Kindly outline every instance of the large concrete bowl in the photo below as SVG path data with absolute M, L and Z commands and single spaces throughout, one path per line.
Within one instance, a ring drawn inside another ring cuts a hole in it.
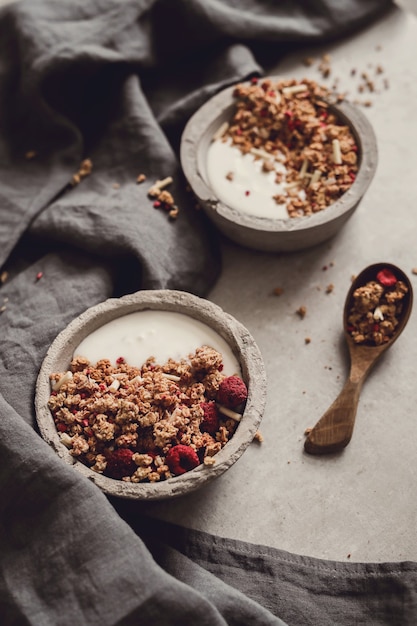
M 230 207 L 217 198 L 210 187 L 206 170 L 207 151 L 214 134 L 222 123 L 231 119 L 236 103 L 233 93 L 236 86 L 232 86 L 215 95 L 192 116 L 184 129 L 181 141 L 180 154 L 182 168 L 190 186 L 205 212 L 218 229 L 231 240 L 245 247 L 262 251 L 275 252 L 288 252 L 308 248 L 321 243 L 333 237 L 343 226 L 354 212 L 373 178 L 377 165 L 377 146 L 374 131 L 366 116 L 355 106 L 346 102 L 329 105 L 329 110 L 335 113 L 341 122 L 349 126 L 358 146 L 359 168 L 356 178 L 350 189 L 331 205 L 321 211 L 309 216 L 284 219 L 274 219 L 249 215 Z M 267 77 L 276 82 L 280 77 Z
M 214 303 L 185 292 L 170 290 L 145 290 L 117 299 L 110 299 L 87 310 L 68 325 L 56 338 L 50 347 L 41 366 L 36 385 L 35 407 L 38 425 L 41 435 L 63 461 L 73 466 L 76 470 L 89 479 L 107 494 L 124 498 L 143 500 L 158 500 L 186 494 L 199 488 L 222 474 L 236 462 L 252 441 L 261 421 L 266 401 L 266 377 L 262 356 L 253 338 L 244 326 Z M 95 472 L 73 457 L 61 441 L 52 416 L 47 404 L 51 391 L 49 375 L 54 372 L 66 371 L 79 344 L 91 333 L 105 324 L 124 315 L 144 310 L 169 311 L 185 314 L 207 325 L 226 341 L 241 367 L 241 375 L 248 387 L 248 397 L 243 416 L 232 438 L 215 456 L 216 462 L 214 466 L 208 467 L 201 465 L 189 472 L 158 483 L 130 483 L 110 478 Z

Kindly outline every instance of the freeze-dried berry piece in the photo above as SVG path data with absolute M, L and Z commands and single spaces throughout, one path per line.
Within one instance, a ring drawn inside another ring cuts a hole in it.
M 200 404 L 204 412 L 204 416 L 200 428 L 201 432 L 206 432 L 213 435 L 218 431 L 219 427 L 219 413 L 215 402 L 206 402 Z
M 377 273 L 377 280 L 383 285 L 389 287 L 396 285 L 397 279 L 396 277 L 389 269 L 385 268 L 383 269 Z
M 229 376 L 222 380 L 219 386 L 217 397 L 218 402 L 228 408 L 234 409 L 246 401 L 248 394 L 247 388 L 243 380 L 237 376 Z
M 166 463 L 173 475 L 179 475 L 183 474 L 197 467 L 200 463 L 198 456 L 194 449 L 186 445 L 178 444 L 169 449 L 166 455 Z
M 110 477 L 116 479 L 122 479 L 123 477 L 130 476 L 136 469 L 136 465 L 132 459 L 133 453 L 129 448 L 119 448 L 107 454 L 107 464 L 105 473 Z

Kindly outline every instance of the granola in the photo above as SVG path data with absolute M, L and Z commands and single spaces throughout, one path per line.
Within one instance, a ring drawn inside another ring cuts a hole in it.
M 395 333 L 403 310 L 403 300 L 408 292 L 408 286 L 402 281 L 397 279 L 389 269 L 383 269 L 375 275 L 375 280 L 370 280 L 364 285 L 357 288 L 352 295 L 352 303 L 347 320 L 347 330 L 356 344 L 379 345 L 387 343 Z
M 229 141 L 244 154 L 251 153 L 255 159 L 263 161 L 262 169 L 267 172 L 276 170 L 276 183 L 284 183 L 284 192 L 273 196 L 276 204 L 285 204 L 289 218 L 299 217 L 319 212 L 332 204 L 352 186 L 358 171 L 358 147 L 350 128 L 338 118 L 329 105 L 332 95 L 329 89 L 309 79 L 298 80 L 290 79 L 273 82 L 270 78 L 260 81 L 255 78 L 249 83 L 242 83 L 235 87 L 236 110 L 230 122 L 225 122 L 214 135 L 213 140 Z M 233 185 L 233 172 L 229 171 L 225 176 Z M 282 164 L 287 171 L 283 182 Z
M 72 455 L 96 472 L 118 479 L 133 482 L 157 482 L 188 471 L 201 463 L 208 467 L 215 463 L 215 454 L 222 449 L 234 434 L 246 402 L 247 390 L 242 380 L 236 376 L 226 376 L 223 372 L 222 355 L 211 347 L 201 345 L 189 358 L 176 361 L 172 359 L 161 365 L 151 356 L 140 368 L 131 366 L 120 356 L 115 366 L 105 358 L 94 364 L 83 356 L 74 357 L 68 371 L 50 374 L 52 389 L 48 404 L 63 444 L 68 447 Z M 217 397 L 220 387 L 223 391 L 223 397 L 227 397 L 230 406 L 222 407 Z M 230 398 L 236 398 L 236 402 L 230 404 Z M 228 385 L 231 391 L 227 396 Z

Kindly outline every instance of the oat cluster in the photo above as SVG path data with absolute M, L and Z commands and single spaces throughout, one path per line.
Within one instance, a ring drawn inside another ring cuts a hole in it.
M 403 308 L 403 300 L 408 291 L 407 285 L 402 281 L 396 279 L 390 272 L 391 280 L 386 280 L 387 271 L 378 274 L 375 280 L 370 281 L 353 291 L 353 299 L 347 321 L 348 325 L 347 329 L 356 344 L 381 345 L 387 342 L 395 334 Z
M 223 372 L 222 355 L 211 347 L 201 346 L 187 359 L 177 361 L 170 359 L 160 366 L 152 356 L 139 368 L 128 365 L 121 356 L 114 367 L 106 358 L 94 365 L 82 356 L 74 358 L 67 372 L 50 374 L 52 390 L 48 403 L 62 442 L 68 447 L 72 455 L 95 471 L 119 479 L 132 482 L 156 482 L 184 472 L 202 463 L 210 467 L 215 461 L 214 456 L 231 438 L 236 429 L 241 414 L 218 405 L 216 399 L 220 385 L 229 379 Z M 205 427 L 205 416 L 208 412 L 216 414 L 216 420 Z
M 248 83 L 238 84 L 234 90 L 236 109 L 232 119 L 224 124 L 214 136 L 215 140 L 229 141 L 245 154 L 252 153 L 256 159 L 262 159 L 262 167 L 265 172 L 275 171 L 275 182 L 283 185 L 283 192 L 273 197 L 278 204 L 285 204 L 289 217 L 293 218 L 312 214 L 324 209 L 333 203 L 350 188 L 356 177 L 358 169 L 358 148 L 350 128 L 339 120 L 330 106 L 331 92 L 311 79 L 298 80 L 292 79 L 276 81 L 254 79 Z M 233 185 L 233 172 L 227 172 L 226 176 Z

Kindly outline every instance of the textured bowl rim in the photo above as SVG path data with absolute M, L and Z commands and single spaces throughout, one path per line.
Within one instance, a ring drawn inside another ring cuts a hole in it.
M 347 192 L 334 203 L 325 209 L 312 215 L 294 218 L 278 219 L 255 216 L 240 212 L 217 199 L 206 180 L 202 168 L 199 153 L 201 140 L 209 134 L 213 135 L 223 121 L 229 119 L 235 103 L 233 95 L 236 85 L 232 85 L 214 96 L 197 110 L 186 124 L 181 138 L 180 157 L 182 168 L 190 186 L 208 214 L 214 212 L 234 224 L 267 233 L 282 233 L 308 230 L 337 219 L 350 210 L 358 203 L 371 183 L 377 167 L 377 144 L 374 131 L 369 121 L 359 108 L 345 101 L 335 104 L 328 102 L 330 110 L 350 127 L 358 144 L 361 159 L 359 169 L 355 180 Z M 274 81 L 282 80 L 282 76 L 267 76 L 262 78 Z
M 41 435 L 63 461 L 71 465 L 100 488 L 104 493 L 123 498 L 142 500 L 158 500 L 189 493 L 224 473 L 229 467 L 237 461 L 252 441 L 262 419 L 266 401 L 266 375 L 261 353 L 249 331 L 237 320 L 214 303 L 186 292 L 171 290 L 143 290 L 120 298 L 111 298 L 86 310 L 61 331 L 50 346 L 40 368 L 36 384 L 35 400 L 36 418 Z M 61 441 L 51 413 L 47 405 L 51 390 L 49 376 L 51 372 L 67 370 L 74 351 L 83 339 L 95 330 L 113 319 L 141 310 L 155 310 L 182 313 L 200 321 L 213 329 L 228 343 L 240 365 L 243 378 L 248 386 L 248 400 L 241 420 L 232 438 L 216 455 L 216 463 L 209 468 L 202 464 L 190 472 L 158 483 L 133 483 L 116 480 L 95 472 L 73 457 Z

